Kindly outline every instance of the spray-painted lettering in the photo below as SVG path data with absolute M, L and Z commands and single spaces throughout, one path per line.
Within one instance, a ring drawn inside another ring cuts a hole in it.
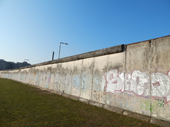
M 138 70 L 136 70 L 131 73 L 126 73 L 128 74 L 122 73 L 120 73 L 116 68 L 115 70 L 111 70 L 105 74 L 105 79 L 107 83 L 106 84 L 106 89 L 105 87 L 106 92 L 113 93 L 115 94 L 116 92 L 133 94 L 134 95 L 141 97 L 150 98 L 150 97 L 159 98 L 166 98 L 166 103 L 170 102 L 170 73 L 166 74 L 168 75 L 161 73 L 153 73 L 150 75 L 151 77 L 151 86 L 150 84 L 149 75 L 148 72 L 142 72 Z

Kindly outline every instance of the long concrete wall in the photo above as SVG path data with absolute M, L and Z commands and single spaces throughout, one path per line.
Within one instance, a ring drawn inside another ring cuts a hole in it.
M 122 45 L 100 50 L 64 58 L 58 60 L 45 62 L 24 68 L 14 70 L 0 71 L 0 77 L 7 78 L 19 81 L 25 83 L 34 85 L 40 87 L 44 89 L 55 91 L 64 94 L 65 96 L 72 95 L 75 97 L 80 97 L 80 99 L 89 100 L 91 104 L 100 106 L 100 104 L 105 106 L 103 108 L 113 107 L 152 117 L 167 121 L 170 121 L 170 52 L 170 36 L 168 36 L 159 38 L 127 45 Z

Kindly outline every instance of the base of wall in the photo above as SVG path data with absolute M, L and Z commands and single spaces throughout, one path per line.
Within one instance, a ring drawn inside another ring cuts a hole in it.
M 164 127 L 170 127 L 170 122 L 165 121 L 155 118 L 151 117 L 150 119 L 150 123 L 158 125 Z
M 104 108 L 108 110 L 119 114 L 123 114 L 123 111 L 125 110 L 118 108 L 108 105 L 104 105 Z
M 101 107 L 103 107 L 103 104 L 101 103 L 96 102 L 92 101 L 91 101 L 88 103 L 94 106 Z
M 79 98 L 79 101 L 83 102 L 87 104 L 89 104 L 90 100 L 88 100 L 83 98 Z
M 63 96 L 67 98 L 70 98 L 70 95 L 64 93 Z
M 79 100 L 79 97 L 71 95 L 70 94 L 70 98 L 74 100 Z
M 140 120 L 147 122 L 151 121 L 150 120 L 150 117 L 148 116 L 143 115 L 129 111 L 123 111 L 123 115 L 130 116 L 128 117 L 133 117 Z
M 63 93 L 65 94 L 61 95 L 67 98 L 73 99 L 74 100 L 78 100 L 87 104 L 93 105 L 94 106 L 101 107 L 110 111 L 120 114 L 135 118 L 146 122 L 158 125 L 162 127 L 170 127 L 170 122 L 161 120 L 153 117 L 151 117 L 144 115 L 140 114 L 125 110 L 119 108 L 104 104 L 96 102 L 89 100 L 79 97 L 77 97 L 67 94 Z
M 30 84 L 28 84 L 21 82 L 21 83 L 32 86 L 38 88 L 42 90 L 45 90 L 51 92 L 55 94 L 60 95 L 66 98 L 69 98 L 74 100 L 78 100 L 87 104 L 93 105 L 94 106 L 101 107 L 110 111 L 120 114 L 135 118 L 149 123 L 155 124 L 162 127 L 170 127 L 170 122 L 162 120 L 152 117 L 140 114 L 125 110 L 115 107 L 108 105 L 93 101 L 89 100 L 79 97 L 64 93 L 63 93 L 56 91 L 44 88 Z M 18 80 L 17 82 L 19 82 Z

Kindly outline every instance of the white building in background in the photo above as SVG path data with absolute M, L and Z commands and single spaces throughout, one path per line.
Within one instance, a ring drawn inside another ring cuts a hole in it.
M 32 65 L 26 62 L 18 62 L 16 63 L 12 62 L 8 62 L 2 59 L 0 59 L 0 70 L 3 70 L 14 69 L 27 66 Z

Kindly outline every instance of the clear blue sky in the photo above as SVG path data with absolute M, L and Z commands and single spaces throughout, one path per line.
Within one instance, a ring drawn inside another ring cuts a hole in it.
M 55 59 L 58 59 L 59 45 L 60 42 L 65 42 L 69 44 L 68 46 L 62 44 L 61 57 L 65 57 L 78 54 L 122 44 L 127 44 L 150 39 L 168 35 L 170 35 L 170 0 L 0 0 L 0 59 L 4 59 L 7 61 L 22 62 L 27 58 L 32 65 L 38 63 L 51 60 L 52 52 L 55 51 Z

